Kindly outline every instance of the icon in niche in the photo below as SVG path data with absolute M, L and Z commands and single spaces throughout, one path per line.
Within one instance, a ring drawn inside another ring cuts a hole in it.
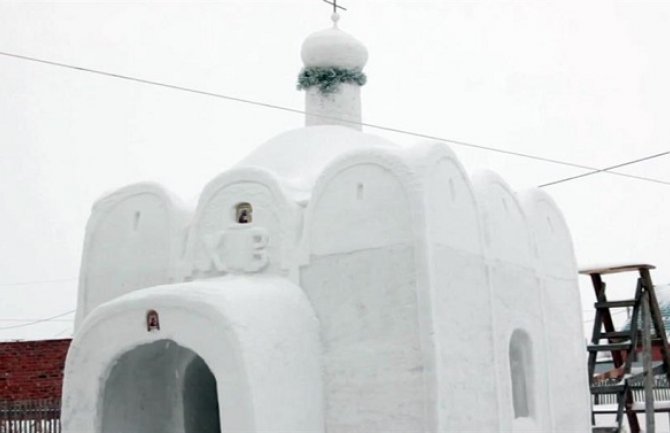
M 159 318 L 157 311 L 153 310 L 149 310 L 147 313 L 146 318 L 147 330 L 148 332 L 161 330 L 160 329 L 160 325 Z

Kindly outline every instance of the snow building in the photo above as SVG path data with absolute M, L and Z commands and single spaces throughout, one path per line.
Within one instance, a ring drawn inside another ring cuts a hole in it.
M 75 334 L 66 362 L 62 419 L 64 433 L 386 432 L 589 432 L 589 396 L 576 268 L 569 230 L 557 206 L 544 191 L 533 190 L 518 194 L 493 172 L 468 176 L 453 152 L 442 142 L 428 142 L 408 148 L 361 131 L 361 89 L 368 52 L 360 42 L 338 28 L 335 15 L 333 27 L 309 36 L 302 47 L 304 67 L 299 82 L 306 92 L 306 127 L 275 136 L 205 187 L 196 209 L 186 209 L 158 184 L 131 184 L 95 203 L 87 228 L 82 262 Z

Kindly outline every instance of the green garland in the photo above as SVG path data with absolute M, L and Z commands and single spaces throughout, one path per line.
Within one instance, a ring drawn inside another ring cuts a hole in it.
M 366 83 L 367 77 L 360 69 L 347 69 L 335 67 L 305 67 L 301 72 L 298 78 L 297 89 L 303 90 L 317 85 L 322 94 L 330 94 L 338 91 L 341 83 L 350 83 L 362 86 Z

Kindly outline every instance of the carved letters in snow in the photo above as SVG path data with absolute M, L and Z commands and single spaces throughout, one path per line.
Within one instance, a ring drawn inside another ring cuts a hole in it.
M 221 272 L 257 272 L 266 267 L 269 262 L 266 248 L 269 241 L 269 236 L 266 229 L 259 227 L 230 226 L 228 229 L 204 236 L 201 242 L 202 247 L 201 252 L 196 259 L 194 265 L 195 270 L 202 272 L 216 271 Z

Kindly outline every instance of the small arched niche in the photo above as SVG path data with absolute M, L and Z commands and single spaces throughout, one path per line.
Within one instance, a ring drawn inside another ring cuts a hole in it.
M 235 219 L 238 224 L 250 224 L 253 220 L 253 209 L 251 204 L 247 202 L 238 203 L 235 207 Z
M 216 379 L 203 359 L 194 352 L 170 340 L 160 340 L 156 342 L 139 346 L 122 355 L 112 368 L 104 386 L 103 393 L 101 428 L 101 433 L 221 433 Z
M 532 418 L 534 409 L 533 386 L 533 380 L 532 347 L 529 335 L 524 331 L 520 329 L 516 329 L 512 334 L 509 345 L 509 361 L 514 418 Z

